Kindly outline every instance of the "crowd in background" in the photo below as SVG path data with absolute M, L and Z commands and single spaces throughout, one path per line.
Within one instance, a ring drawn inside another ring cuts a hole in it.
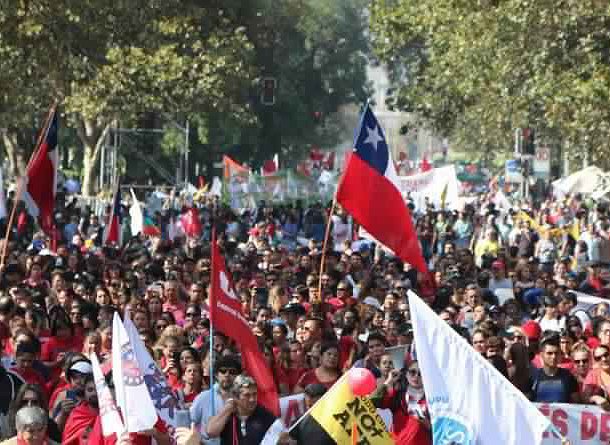
M 256 403 L 256 383 L 242 372 L 238 346 L 219 330 L 213 330 L 215 408 L 210 411 L 209 332 L 210 238 L 214 227 L 245 314 L 272 371 L 280 397 L 303 392 L 310 407 L 345 371 L 354 366 L 369 368 L 379 381 L 373 400 L 400 444 L 401 434 L 415 424 L 421 427 L 423 440 L 431 443 L 426 403 L 413 340 L 407 292 L 413 290 L 532 401 L 594 404 L 610 411 L 610 315 L 606 302 L 584 310 L 577 308 L 579 292 L 605 298 L 610 292 L 605 276 L 610 264 L 610 214 L 608 206 L 575 195 L 538 202 L 515 201 L 499 209 L 492 194 L 482 194 L 456 212 L 429 206 L 411 211 L 430 276 L 414 270 L 371 241 L 360 237 L 357 227 L 339 207 L 329 216 L 330 204 L 279 204 L 260 202 L 254 210 L 234 211 L 213 197 L 198 204 L 202 232 L 194 238 L 168 229 L 186 209 L 173 199 L 149 218 L 162 234 L 158 237 L 125 234 L 122 248 L 103 246 L 103 231 L 111 209 L 99 216 L 69 200 L 59 202 L 56 218 L 60 235 L 54 240 L 37 231 L 30 217 L 12 230 L 0 281 L 0 339 L 2 348 L 0 374 L 0 437 L 10 439 L 35 413 L 21 408 L 39 406 L 49 420 L 39 431 L 55 442 L 83 444 L 93 427 L 99 406 L 88 355 L 95 352 L 109 374 L 113 314 L 128 312 L 183 407 L 188 409 L 205 444 L 260 443 L 274 418 Z M 387 348 L 406 345 L 403 368 L 397 370 Z M 161 425 L 136 440 L 166 442 L 168 433 Z M 226 419 L 237 412 L 243 428 L 232 429 Z M 331 223 L 329 243 L 322 249 L 326 223 Z M 291 441 L 283 434 L 280 443 Z M 25 425 L 23 431 L 37 433 Z

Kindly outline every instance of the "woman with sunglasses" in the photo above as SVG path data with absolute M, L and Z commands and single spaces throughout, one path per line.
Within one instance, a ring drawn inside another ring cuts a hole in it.
M 605 345 L 599 345 L 593 350 L 594 368 L 590 370 L 585 380 L 583 393 L 585 402 L 597 405 L 606 411 L 610 411 L 610 349 Z
M 408 443 L 432 443 L 430 419 L 419 366 L 417 361 L 413 360 L 405 362 L 405 367 L 400 371 L 395 369 L 390 371 L 384 383 L 379 386 L 370 398 L 377 408 L 390 409 L 392 413 L 392 428 L 397 444 Z M 408 437 L 413 442 L 407 441 Z
M 15 398 L 11 403 L 8 413 L 8 429 L 7 434 L 4 434 L 5 437 L 11 437 L 16 435 L 15 420 L 16 414 L 23 406 L 36 406 L 41 408 L 46 411 L 48 403 L 42 389 L 39 385 L 26 383 L 22 385 L 17 393 Z M 49 417 L 48 419 L 47 430 L 49 438 L 60 443 L 62 434 L 54 420 Z

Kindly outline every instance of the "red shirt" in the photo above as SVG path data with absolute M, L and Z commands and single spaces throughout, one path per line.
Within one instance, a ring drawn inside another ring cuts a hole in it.
M 307 368 L 288 368 L 288 369 L 281 365 L 276 365 L 275 370 L 275 374 L 278 384 L 285 384 L 288 388 L 290 393 L 292 393 L 296 385 L 299 380 L 308 370 Z
M 46 388 L 47 382 L 44 377 L 35 370 L 31 368 L 25 369 L 15 367 L 10 370 L 19 375 L 26 383 L 31 384 L 38 384 L 46 393 Z M 48 396 L 48 393 L 45 395 Z
M 338 378 L 331 381 L 325 382 L 320 381 L 317 376 L 314 369 L 308 371 L 304 374 L 302 376 L 299 380 L 297 384 L 299 387 L 304 388 L 310 384 L 323 384 L 328 390 L 338 379 Z

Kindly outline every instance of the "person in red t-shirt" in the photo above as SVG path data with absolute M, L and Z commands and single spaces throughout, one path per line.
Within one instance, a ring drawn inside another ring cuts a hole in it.
M 339 360 L 339 350 L 336 343 L 326 343 L 322 345 L 321 350 L 320 366 L 305 373 L 299 380 L 295 387 L 294 393 L 302 393 L 306 386 L 313 383 L 319 383 L 329 388 L 337 381 L 340 375 L 338 368 Z
M 160 360 L 160 365 L 170 387 L 175 390 L 179 388 L 181 384 L 180 381 L 180 360 L 179 353 L 180 343 L 177 337 L 168 336 L 164 338 L 163 349 L 163 354 Z
M 27 383 L 40 385 L 40 387 L 44 389 L 46 385 L 46 381 L 42 375 L 33 368 L 33 365 L 40 351 L 40 343 L 35 339 L 23 342 L 20 342 L 17 346 L 15 357 L 16 366 L 10 370 L 17 374 Z M 48 397 L 48 393 L 44 395 Z
M 195 398 L 201 393 L 204 388 L 203 381 L 203 372 L 201 363 L 197 362 L 187 364 L 183 373 L 181 386 L 176 392 L 178 398 L 186 408 L 190 408 Z
M 83 445 L 87 444 L 96 419 L 99 413 L 99 407 L 98 403 L 97 392 L 92 373 L 86 377 L 86 382 L 84 386 L 84 394 L 83 399 L 70 413 L 66 421 L 62 439 L 62 445 Z
M 68 314 L 62 309 L 57 307 L 51 310 L 50 320 L 50 336 L 47 342 L 42 346 L 41 359 L 46 366 L 50 368 L 52 375 L 51 380 L 55 380 L 59 377 L 64 359 L 67 352 L 79 352 L 82 350 L 83 338 L 75 335 L 74 328 Z

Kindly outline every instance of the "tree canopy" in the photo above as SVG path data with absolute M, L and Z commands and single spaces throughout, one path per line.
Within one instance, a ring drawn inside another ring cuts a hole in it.
M 483 0 L 475 2 L 448 0 L 373 0 L 371 12 L 371 24 L 375 49 L 383 61 L 388 63 L 396 87 L 392 105 L 402 109 L 415 111 L 435 129 L 451 137 L 456 145 L 463 149 L 493 152 L 512 150 L 514 128 L 532 127 L 536 129 L 542 141 L 571 148 L 570 156 L 577 158 L 587 153 L 592 161 L 604 161 L 608 158 L 610 129 L 610 3 L 597 0 L 576 1 L 572 0 Z
M 256 0 L 252 1 L 140 0 L 109 2 L 98 0 L 42 0 L 34 2 L 3 0 L 0 12 L 0 126 L 3 145 L 15 172 L 23 171 L 27 152 L 33 147 L 34 133 L 51 101 L 58 99 L 64 122 L 75 131 L 83 148 L 82 167 L 85 192 L 92 192 L 100 149 L 112 126 L 130 127 L 149 120 L 151 115 L 169 114 L 192 119 L 202 139 L 194 142 L 215 145 L 235 144 L 247 147 L 247 157 L 260 160 L 283 148 L 332 141 L 332 119 L 328 118 L 329 126 L 321 125 L 313 116 L 327 116 L 346 103 L 366 97 L 364 17 L 364 0 L 338 0 L 329 4 L 321 0 L 287 1 Z M 260 103 L 260 80 L 266 76 L 277 78 L 276 105 L 267 108 Z M 157 151 L 166 157 L 172 154 L 171 148 Z M 127 163 L 131 169 L 137 169 L 139 163 Z

